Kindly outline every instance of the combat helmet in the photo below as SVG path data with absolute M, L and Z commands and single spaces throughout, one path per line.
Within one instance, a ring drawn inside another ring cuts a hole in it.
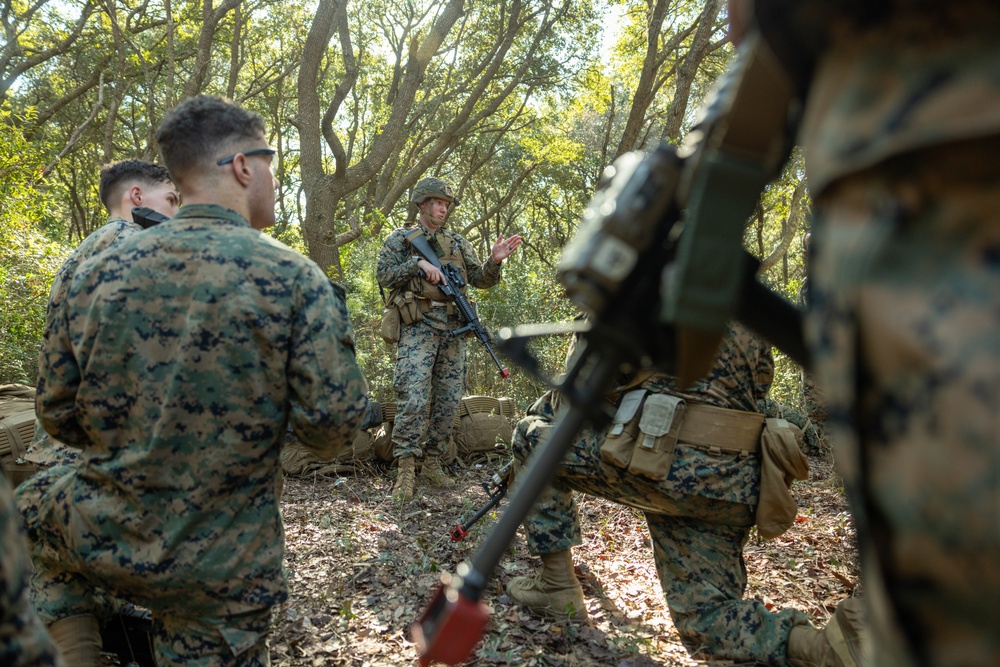
M 410 198 L 410 202 L 413 206 L 417 206 L 424 201 L 430 198 L 440 198 L 450 203 L 449 211 L 460 205 L 460 201 L 455 195 L 453 188 L 444 180 L 434 177 L 427 177 L 417 181 Z

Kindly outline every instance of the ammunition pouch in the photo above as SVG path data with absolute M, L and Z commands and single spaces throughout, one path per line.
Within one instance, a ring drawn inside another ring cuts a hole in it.
M 762 464 L 759 501 L 756 516 L 757 533 L 764 539 L 772 539 L 784 533 L 794 522 L 797 512 L 797 505 L 789 490 L 794 480 L 807 480 L 809 475 L 809 463 L 797 443 L 791 424 L 783 419 L 768 417 L 761 437 L 762 445 Z
M 673 461 L 675 448 L 685 419 L 686 405 L 682 399 L 665 394 L 650 394 L 644 389 L 629 391 L 622 398 L 611 428 L 601 447 L 602 458 L 612 464 L 657 481 L 665 481 Z
M 760 451 L 760 442 L 764 419 L 761 414 L 701 405 L 687 405 L 683 399 L 665 394 L 650 394 L 646 389 L 636 389 L 623 395 L 607 435 L 600 448 L 602 458 L 605 462 L 657 481 L 666 481 L 673 461 L 675 448 L 678 442 L 717 454 L 728 453 L 746 456 Z
M 381 321 L 380 332 L 383 341 L 388 345 L 397 344 L 400 338 L 401 331 L 400 312 L 396 307 L 389 305 L 384 308 Z
M 403 325 L 410 325 L 423 319 L 422 312 L 419 305 L 420 300 L 412 290 L 402 290 L 393 294 L 390 300 L 391 305 L 395 306 L 399 313 L 399 319 Z

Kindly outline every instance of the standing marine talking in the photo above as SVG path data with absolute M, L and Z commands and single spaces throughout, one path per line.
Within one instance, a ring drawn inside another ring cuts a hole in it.
M 496 285 L 501 277 L 501 264 L 522 243 L 519 235 L 499 236 L 485 262 L 480 263 L 471 244 L 461 235 L 447 227 L 446 218 L 460 203 L 451 185 L 439 178 L 424 178 L 417 182 L 410 199 L 419 212 L 417 222 L 394 230 L 385 241 L 378 256 L 377 278 L 380 285 L 389 290 L 387 308 L 397 310 L 400 322 L 394 382 L 397 401 L 397 411 L 392 435 L 393 455 L 399 465 L 392 497 L 406 502 L 413 498 L 417 460 L 422 459 L 422 477 L 439 486 L 451 486 L 454 482 L 444 472 L 441 458 L 445 453 L 463 391 L 466 367 L 466 341 L 464 335 L 451 336 L 462 325 L 454 304 L 445 297 L 439 286 L 447 282 L 442 272 L 416 252 L 409 240 L 414 233 L 423 234 L 443 265 L 449 263 L 458 267 L 466 284 L 483 289 Z

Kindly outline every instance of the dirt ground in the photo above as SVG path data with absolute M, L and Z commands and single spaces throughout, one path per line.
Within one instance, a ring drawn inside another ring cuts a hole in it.
M 283 667 L 328 665 L 360 667 L 416 664 L 417 652 L 408 630 L 426 605 L 443 572 L 453 572 L 462 561 L 470 559 L 506 505 L 506 500 L 471 530 L 467 540 L 453 543 L 448 535 L 451 527 L 472 515 L 488 499 L 481 485 L 500 463 L 451 469 L 458 482 L 452 490 L 418 489 L 418 497 L 404 506 L 391 501 L 392 472 L 372 469 L 356 476 L 310 476 L 286 479 L 282 503 L 287 543 L 286 563 L 291 589 L 289 601 L 276 612 L 271 638 L 272 664 Z M 519 534 L 489 584 L 483 601 L 492 609 L 489 628 L 467 665 L 578 666 L 726 665 L 688 654 L 674 630 L 657 579 L 646 525 L 638 511 L 586 496 L 580 504 L 585 543 L 573 551 L 587 599 L 590 622 L 559 622 L 539 617 L 514 605 L 503 589 L 510 578 L 530 571 L 540 562 L 529 554 Z M 843 494 L 829 462 L 812 461 L 811 479 L 793 486 L 800 512 L 794 526 L 780 538 L 765 542 L 753 535 L 745 550 L 749 581 L 746 597 L 759 599 L 776 609 L 796 607 L 822 625 L 842 598 L 858 594 L 859 577 L 853 524 Z

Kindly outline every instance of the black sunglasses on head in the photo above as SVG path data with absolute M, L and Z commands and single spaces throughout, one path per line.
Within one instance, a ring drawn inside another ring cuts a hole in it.
M 247 157 L 258 155 L 263 155 L 272 156 L 276 154 L 276 150 L 272 148 L 258 148 L 245 151 L 242 151 L 232 155 L 227 156 L 218 160 L 217 165 L 223 165 L 228 164 L 234 161 L 235 157 L 241 154 Z

